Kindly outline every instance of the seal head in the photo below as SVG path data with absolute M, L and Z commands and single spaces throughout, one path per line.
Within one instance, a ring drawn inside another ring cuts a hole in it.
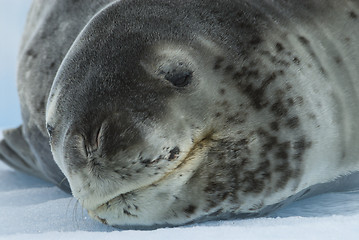
M 291 54 L 284 54 L 284 43 L 278 43 L 275 36 L 282 36 L 282 30 L 275 28 L 275 23 L 258 9 L 245 2 L 223 1 L 221 5 L 209 4 L 205 1 L 184 1 L 179 11 L 177 1 L 120 1 L 107 6 L 92 18 L 75 41 L 59 68 L 48 99 L 46 114 L 46 122 L 54 159 L 69 181 L 73 194 L 94 218 L 111 225 L 120 226 L 150 226 L 183 224 L 196 220 L 233 217 L 242 214 L 262 214 L 267 206 L 274 205 L 310 186 L 315 174 L 303 181 L 305 170 L 320 149 L 314 143 L 317 137 L 310 131 L 318 131 L 315 122 L 307 116 L 311 113 L 318 113 L 316 105 L 309 101 L 310 92 L 305 92 L 308 75 L 323 79 L 325 75 L 319 70 L 297 72 L 299 61 L 313 61 L 302 57 L 295 48 Z M 321 123 L 326 127 L 326 133 L 335 133 L 335 128 L 330 126 L 332 115 L 323 113 L 321 118 L 327 118 Z M 288 38 L 285 44 L 304 45 L 303 41 Z M 268 36 L 268 40 L 263 40 L 268 29 L 275 29 L 275 34 Z M 329 106 L 335 101 L 325 97 L 320 101 Z

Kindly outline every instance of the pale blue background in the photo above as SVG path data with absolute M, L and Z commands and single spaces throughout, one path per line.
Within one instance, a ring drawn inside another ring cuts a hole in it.
M 21 124 L 20 108 L 17 95 L 16 84 L 16 74 L 17 54 L 20 43 L 21 36 L 26 19 L 27 12 L 31 4 L 31 0 L 0 0 L 0 129 L 15 127 Z

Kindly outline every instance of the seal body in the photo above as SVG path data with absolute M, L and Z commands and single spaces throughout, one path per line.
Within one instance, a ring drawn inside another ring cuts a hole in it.
M 72 1 L 35 1 L 30 12 L 20 55 L 18 83 L 24 124 L 18 129 L 6 133 L 0 149 L 3 159 L 15 167 L 51 181 L 66 190 L 70 187 L 73 194 L 95 219 L 114 226 L 142 228 L 183 224 L 195 221 L 264 215 L 296 199 L 325 191 L 341 190 L 348 186 L 357 186 L 359 163 L 359 98 L 358 42 L 359 38 L 359 2 L 326 0 L 230 1 L 123 0 L 119 1 L 97 1 L 91 4 Z

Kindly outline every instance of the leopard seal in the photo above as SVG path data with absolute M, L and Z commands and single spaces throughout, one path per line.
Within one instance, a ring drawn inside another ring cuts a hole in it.
M 39 1 L 34 1 L 29 15 L 20 52 L 18 83 L 22 114 L 24 124 L 17 129 L 6 131 L 0 146 L 0 158 L 14 167 L 53 182 L 63 189 L 72 193 L 93 218 L 110 225 L 125 228 L 152 228 L 212 220 L 265 215 L 294 200 L 327 191 L 341 190 L 350 185 L 358 186 L 359 154 L 359 72 L 358 68 L 359 56 L 359 2 L 355 0 L 338 1 L 332 0 L 251 1 L 247 0 L 148 0 L 94 1 L 90 3 L 78 1 Z

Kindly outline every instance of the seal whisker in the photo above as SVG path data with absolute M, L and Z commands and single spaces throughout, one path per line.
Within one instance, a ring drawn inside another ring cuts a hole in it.
M 67 213 L 68 215 L 70 205 L 74 198 L 72 197 L 71 197 L 68 202 L 66 209 L 66 213 L 65 213 L 67 217 Z
M 73 213 L 72 216 L 73 222 L 75 222 L 77 226 L 78 229 L 79 226 L 77 214 L 77 211 L 79 203 L 77 199 L 76 201 L 73 209 Z
M 58 183 L 58 186 L 61 186 L 62 184 L 63 183 L 68 179 L 65 177 Z

